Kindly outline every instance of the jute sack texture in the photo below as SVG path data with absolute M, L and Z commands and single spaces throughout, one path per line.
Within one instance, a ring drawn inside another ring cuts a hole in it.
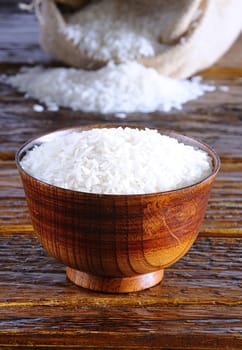
M 202 70 L 207 68 L 215 63 L 231 46 L 239 35 L 242 29 L 242 0 L 155 0 L 157 3 L 157 11 L 160 11 L 161 16 L 160 27 L 160 36 L 159 40 L 162 45 L 162 50 L 157 56 L 136 58 L 138 61 L 148 67 L 152 67 L 162 74 L 176 78 L 187 78 Z M 63 31 L 67 24 L 65 15 L 54 0 L 34 0 L 36 14 L 38 18 L 40 27 L 40 43 L 43 49 L 53 57 L 58 60 L 68 65 L 88 69 L 95 69 L 104 66 L 108 62 L 95 60 L 80 52 L 79 47 L 74 45 L 72 41 L 67 39 Z M 72 5 L 75 11 L 80 11 L 83 6 L 88 6 L 88 0 L 72 0 Z M 144 1 L 147 1 L 147 10 L 149 6 L 149 0 L 136 0 L 136 3 L 140 1 L 144 7 Z M 60 2 L 68 2 L 68 0 L 57 0 Z M 194 19 L 198 13 L 198 18 Z

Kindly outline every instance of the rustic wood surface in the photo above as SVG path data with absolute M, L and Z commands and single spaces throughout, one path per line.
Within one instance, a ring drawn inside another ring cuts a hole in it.
M 181 112 L 173 111 L 169 113 L 132 114 L 122 121 L 110 115 L 87 114 L 62 109 L 58 112 L 36 113 L 32 108 L 34 101 L 28 100 L 8 86 L 0 84 L 0 267 L 0 349 L 87 349 L 236 349 L 242 349 L 242 167 L 242 39 L 241 37 L 227 55 L 203 74 L 206 80 L 219 86 L 224 85 L 229 87 L 229 92 L 216 91 L 186 105 Z M 222 168 L 213 188 L 206 215 L 198 238 L 188 254 L 165 272 L 164 280 L 160 285 L 142 292 L 117 295 L 96 293 L 76 287 L 66 279 L 64 266 L 46 254 L 34 235 L 27 208 L 23 190 L 14 159 L 17 148 L 30 138 L 63 127 L 106 122 L 117 122 L 172 129 L 203 140 L 216 149 L 222 159 Z M 22 65 L 55 64 L 39 47 L 37 22 L 33 15 L 19 12 L 15 0 L 0 2 L 0 73 L 15 73 Z

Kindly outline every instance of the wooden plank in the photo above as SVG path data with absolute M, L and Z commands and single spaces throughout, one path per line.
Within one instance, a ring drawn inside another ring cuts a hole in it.
M 127 350 L 132 349 L 151 349 L 156 350 L 161 349 L 178 350 L 182 349 L 199 350 L 203 350 L 207 349 L 212 350 L 218 349 L 222 350 L 226 349 L 241 350 L 241 344 L 240 334 L 230 334 L 230 329 L 227 334 L 223 334 L 223 327 L 218 327 L 217 332 L 219 336 L 215 337 L 213 332 L 200 334 L 192 333 L 196 330 L 187 323 L 186 330 L 182 326 L 177 334 L 169 334 L 166 330 L 158 332 L 156 327 L 153 327 L 151 331 L 146 330 L 141 321 L 130 327 L 135 329 L 139 328 L 144 330 L 142 332 L 130 331 L 128 335 L 120 330 L 108 331 L 100 333 L 95 331 L 86 332 L 80 328 L 78 331 L 66 331 L 64 328 L 62 333 L 54 330 L 44 331 L 35 330 L 31 333 L 19 330 L 15 333 L 6 333 L 2 332 L 2 336 L 0 340 L 3 344 L 3 349 L 10 349 L 18 348 L 19 349 L 33 349 L 37 350 L 58 349 L 104 349 L 123 349 Z M 201 325 L 206 329 L 208 328 L 206 323 Z M 171 328 L 175 325 L 171 323 L 168 328 Z M 162 329 L 163 324 L 157 322 Z M 213 324 L 216 320 L 211 321 Z M 14 344 L 12 348 L 10 344 Z M 112 330 L 112 323 L 110 327 Z
M 76 306 L 80 304 L 92 306 L 97 306 L 103 303 L 108 306 L 129 305 L 139 306 L 141 302 L 146 305 L 170 304 L 179 305 L 191 304 L 205 305 L 210 304 L 233 305 L 242 305 L 241 285 L 242 279 L 242 253 L 241 238 L 202 237 L 198 238 L 188 253 L 178 262 L 166 270 L 162 284 L 145 291 L 121 296 L 90 292 L 74 285 L 66 279 L 64 266 L 53 258 L 48 256 L 36 238 L 30 235 L 0 235 L 0 258 L 1 263 L 0 296 L 0 306 L 5 308 L 14 307 L 34 307 L 39 305 Z
M 223 349 L 230 346 L 234 349 L 240 349 L 242 338 L 242 323 L 241 318 L 242 306 L 241 285 L 242 281 L 241 258 L 241 238 L 202 238 L 198 239 L 188 254 L 172 267 L 167 269 L 163 283 L 146 291 L 124 295 L 117 295 L 94 293 L 75 286 L 65 279 L 64 266 L 47 256 L 33 236 L 0 236 L 1 263 L 0 294 L 0 344 L 6 346 L 11 344 L 34 347 L 52 345 L 79 346 L 97 348 L 156 348 L 162 348 L 169 344 L 169 349 L 180 349 L 186 346 L 187 349 Z
M 223 164 L 220 172 L 214 184 L 209 201 L 204 221 L 201 230 L 201 234 L 216 235 L 224 235 L 237 234 L 242 235 L 242 200 L 241 202 L 242 194 L 242 163 L 238 164 L 228 164 Z
M 13 233 L 17 230 L 18 233 L 22 232 L 27 233 L 33 231 L 29 216 L 28 210 L 23 189 L 21 181 L 14 161 L 9 162 L 0 162 L 0 208 L 1 212 L 0 221 L 0 233 Z
M 5 320 L 1 322 L 0 339 L 0 344 L 7 345 L 14 344 L 24 346 L 28 344 L 33 348 L 49 345 L 57 346 L 65 343 L 65 347 L 80 346 L 87 348 L 141 349 L 140 348 L 156 349 L 166 348 L 169 343 L 169 349 L 201 349 L 205 348 L 214 349 L 241 349 L 242 341 L 240 332 L 241 326 L 240 311 L 235 307 L 207 307 L 201 314 L 199 309 L 187 306 L 181 308 L 177 307 L 162 307 L 160 314 L 155 313 L 156 309 L 149 307 L 138 308 L 126 307 L 113 308 L 107 307 L 97 308 L 80 307 L 76 308 L 54 307 L 27 310 L 23 308 L 17 310 L 17 316 L 10 312 Z M 231 319 L 226 318 L 225 313 L 231 315 Z
M 38 38 L 39 36 L 39 31 L 37 19 L 33 13 L 29 13 L 25 11 L 21 11 L 18 6 L 19 1 L 15 1 L 15 5 L 13 2 L 11 5 L 2 3 L 0 5 L 0 32 L 5 34 L 0 36 L 0 63 L 15 64 L 20 64 L 24 65 L 33 63 L 38 64 L 46 62 L 50 62 L 50 57 L 46 54 L 43 51 L 40 47 Z
M 241 117 L 242 105 L 235 104 L 236 108 L 231 106 L 227 110 L 222 106 L 215 106 L 209 110 L 208 106 L 205 111 L 201 111 L 198 106 L 196 112 L 194 107 L 194 112 L 190 111 L 186 115 L 186 108 L 181 113 L 154 113 L 151 115 L 130 114 L 126 119 L 121 120 L 109 115 L 100 115 L 93 113 L 88 114 L 70 111 L 67 111 L 63 109 L 58 112 L 47 112 L 41 113 L 33 112 L 31 102 L 23 102 L 22 97 L 19 96 L 18 100 L 14 99 L 4 103 L 2 98 L 0 102 L 1 117 L 0 124 L 0 159 L 5 160 L 14 159 L 15 152 L 23 143 L 32 138 L 57 129 L 88 124 L 113 123 L 143 125 L 151 127 L 175 130 L 179 132 L 202 140 L 206 142 L 218 152 L 221 157 L 222 161 L 231 162 L 240 162 L 242 158 L 241 148 L 242 122 Z

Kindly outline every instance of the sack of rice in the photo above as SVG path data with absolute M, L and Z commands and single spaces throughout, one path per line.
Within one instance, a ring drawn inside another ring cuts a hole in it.
M 69 2 L 66 0 L 34 0 L 35 11 L 40 23 L 40 41 L 42 48 L 55 58 L 71 66 L 92 69 L 106 65 L 110 61 L 118 63 L 130 60 L 137 60 L 146 66 L 153 67 L 162 74 L 178 78 L 185 78 L 214 64 L 229 48 L 240 33 L 242 28 L 241 14 L 242 10 L 242 0 L 155 0 L 151 2 L 147 0 L 124 1 L 118 0 L 101 0 L 97 1 L 73 0 L 78 7 L 66 12 L 56 3 L 61 2 Z

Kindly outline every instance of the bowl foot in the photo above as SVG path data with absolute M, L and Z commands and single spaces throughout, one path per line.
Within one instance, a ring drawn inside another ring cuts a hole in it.
M 84 288 L 89 289 L 96 291 L 111 293 L 125 293 L 139 291 L 152 287 L 158 284 L 162 279 L 164 274 L 164 270 L 160 270 L 153 272 L 136 276 L 130 277 L 111 277 L 97 276 L 84 272 L 67 267 L 66 272 L 68 279 L 72 281 L 75 284 Z

